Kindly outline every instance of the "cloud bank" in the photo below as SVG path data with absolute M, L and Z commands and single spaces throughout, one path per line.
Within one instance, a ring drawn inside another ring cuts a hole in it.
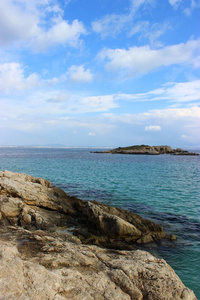
M 76 48 L 79 44 L 81 35 L 85 35 L 87 32 L 82 22 L 76 19 L 70 23 L 62 17 L 63 13 L 62 9 L 51 0 L 44 1 L 22 0 L 15 1 L 13 0 L 0 0 L 0 46 L 7 46 L 15 42 L 22 44 L 24 43 L 33 49 L 38 52 L 45 51 L 50 47 L 58 45 L 68 45 Z
M 122 72 L 126 76 L 130 77 L 139 76 L 146 74 L 155 70 L 159 68 L 174 65 L 186 64 L 195 67 L 199 67 L 200 59 L 200 39 L 196 40 L 192 40 L 185 43 L 169 46 L 164 47 L 160 49 L 151 49 L 150 46 L 134 47 L 127 49 L 105 49 L 101 51 L 98 55 L 99 59 L 107 61 L 105 66 L 107 71 L 116 72 Z

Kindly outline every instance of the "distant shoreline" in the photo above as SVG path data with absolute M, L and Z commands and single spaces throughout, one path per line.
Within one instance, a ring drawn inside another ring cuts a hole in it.
M 31 148 L 35 149 L 33 148 L 39 149 L 37 148 L 46 149 L 114 149 L 114 147 L 98 147 L 92 146 L 80 147 L 82 146 L 78 147 L 64 146 L 0 146 L 0 148 Z M 200 150 L 200 147 L 199 148 Z
M 105 149 L 112 150 L 116 149 L 115 147 L 101 146 L 97 147 L 99 146 L 39 146 L 41 145 L 37 146 L 38 145 L 34 146 L 14 145 L 0 145 L 0 148 L 24 148 L 47 149 Z M 180 149 L 187 150 L 200 151 L 200 146 L 181 146 Z M 179 147 L 173 147 L 178 149 Z M 120 148 L 124 148 L 126 147 L 122 147 Z

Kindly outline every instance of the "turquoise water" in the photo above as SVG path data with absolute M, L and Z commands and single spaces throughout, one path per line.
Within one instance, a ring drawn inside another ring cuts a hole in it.
M 168 233 L 174 233 L 178 239 L 174 242 L 163 242 L 156 244 L 148 244 L 145 249 L 149 251 L 156 256 L 164 258 L 174 269 L 186 286 L 193 289 L 198 299 L 200 299 L 200 211 L 200 156 L 176 156 L 164 155 L 160 156 L 95 154 L 90 152 L 91 149 L 27 148 L 0 148 L 0 170 L 7 170 L 26 173 L 34 176 L 46 178 L 56 185 L 65 190 L 68 194 L 77 196 L 86 200 L 96 200 L 110 205 L 117 206 L 133 211 L 162 225 Z

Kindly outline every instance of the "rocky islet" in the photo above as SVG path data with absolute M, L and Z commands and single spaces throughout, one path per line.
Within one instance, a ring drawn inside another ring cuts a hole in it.
M 190 152 L 182 149 L 180 148 L 172 149 L 171 146 L 165 146 L 167 145 L 162 146 L 158 146 L 140 145 L 136 145 L 134 146 L 124 147 L 120 147 L 113 149 L 105 151 L 95 151 L 91 153 L 102 153 L 119 154 L 146 155 L 160 155 L 164 154 L 175 155 L 179 155 L 186 156 L 184 155 L 191 156 L 198 156 L 199 154 L 194 152 Z

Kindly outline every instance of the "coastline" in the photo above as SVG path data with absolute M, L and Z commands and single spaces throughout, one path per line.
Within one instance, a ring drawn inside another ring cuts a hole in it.
M 186 288 L 164 260 L 157 259 L 146 252 L 138 250 L 128 252 L 124 249 L 119 253 L 119 242 L 115 252 L 101 243 L 101 247 L 88 245 L 96 244 L 94 235 L 85 246 L 79 230 L 77 235 L 59 232 L 49 225 L 66 225 L 68 220 L 78 222 L 83 225 L 86 220 L 78 220 L 78 216 L 85 214 L 101 236 L 107 234 L 106 243 L 111 231 L 112 242 L 117 244 L 117 240 L 124 239 L 127 245 L 133 240 L 140 240 L 141 230 L 148 230 L 141 235 L 146 238 L 150 236 L 154 239 L 165 238 L 166 235 L 161 227 L 147 220 L 142 220 L 139 216 L 95 202 L 86 202 L 74 197 L 70 197 L 64 192 L 56 187 L 52 187 L 48 181 L 23 174 L 7 172 L 1 172 L 1 215 L 3 243 L 3 253 L 6 259 L 15 260 L 16 255 L 25 259 L 25 263 L 34 262 L 30 277 L 35 280 L 32 275 L 34 271 L 46 266 L 52 265 L 54 272 L 60 272 L 59 264 L 66 269 L 65 262 L 67 257 L 68 267 L 65 272 L 79 272 L 82 263 L 82 289 L 76 299 L 89 290 L 85 286 L 89 279 L 84 277 L 85 272 L 91 271 L 91 266 L 96 270 L 94 274 L 97 278 L 106 276 L 111 281 L 106 281 L 110 293 L 117 289 L 121 299 L 141 299 L 148 294 L 156 299 L 160 299 L 164 289 L 169 297 L 180 299 L 196 299 L 192 291 Z M 63 278 L 62 276 L 58 277 L 60 298 L 67 292 L 71 298 L 75 291 L 68 286 L 61 285 Z M 102 293 L 103 285 L 98 290 L 93 283 L 90 287 L 90 293 Z M 137 278 L 128 273 L 128 269 L 136 274 L 136 270 L 143 270 L 143 275 Z M 74 269 L 74 260 L 68 258 L 69 253 L 76 253 L 76 268 Z M 80 283 L 75 280 L 77 286 L 75 290 L 80 290 Z M 53 290 L 53 277 L 51 282 L 49 292 Z M 152 276 L 154 276 L 156 285 L 152 285 Z M 8 241 L 11 234 L 15 242 Z M 87 261 L 86 257 L 90 257 L 94 262 Z M 117 261 L 119 273 L 115 271 Z M 102 263 L 107 267 L 103 272 Z M 83 263 L 83 253 L 87 253 L 85 258 Z M 133 221 L 137 223 L 138 228 L 133 225 Z M 84 227 L 82 235 L 87 234 Z M 137 260 L 138 267 L 134 268 Z M 155 233 L 148 233 L 153 229 Z M 127 271 L 123 273 L 124 267 Z M 124 218 L 129 218 L 125 222 Z M 61 261 L 61 256 L 65 259 Z M 166 279 L 170 277 L 170 282 Z M 3 290 L 5 282 L 3 281 Z M 148 240 L 142 242 L 150 242 Z

